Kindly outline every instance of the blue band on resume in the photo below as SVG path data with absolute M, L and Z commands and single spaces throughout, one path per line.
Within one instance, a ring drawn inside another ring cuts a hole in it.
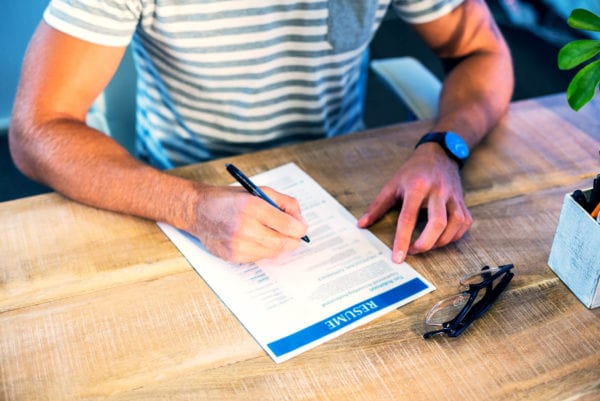
M 275 356 L 280 356 L 290 352 L 319 339 L 331 333 L 341 329 L 361 319 L 390 305 L 392 305 L 412 296 L 428 288 L 426 284 L 417 277 L 407 282 L 386 292 L 345 309 L 297 332 L 268 344 L 268 348 L 272 351 Z

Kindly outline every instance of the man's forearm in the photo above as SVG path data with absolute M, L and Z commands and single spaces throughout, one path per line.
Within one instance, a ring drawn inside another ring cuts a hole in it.
M 438 118 L 433 129 L 437 131 L 456 131 L 466 140 L 470 147 L 474 147 L 506 111 L 511 98 L 514 83 L 512 63 L 509 49 L 496 24 L 484 0 L 463 0 L 465 1 L 449 13 L 430 22 L 414 25 L 415 30 L 450 69 L 446 76 L 439 104 Z
M 86 126 L 80 121 L 68 118 L 51 120 L 34 126 L 25 124 L 17 118 L 11 128 L 10 139 L 11 151 L 16 164 L 26 175 L 51 187 L 70 198 L 92 206 L 138 216 L 158 221 L 166 221 L 181 228 L 191 218 L 198 201 L 197 197 L 199 184 L 161 172 L 139 162 L 132 157 L 112 139 Z
M 483 137 L 498 121 L 506 111 L 511 98 L 514 85 L 513 70 L 509 52 L 506 48 L 504 52 L 492 53 L 478 53 L 465 58 L 453 68 L 445 79 L 439 105 L 439 115 L 433 130 L 449 130 L 459 132 L 471 147 L 475 146 Z
M 308 228 L 302 219 L 298 203 L 294 199 L 270 190 L 269 195 L 285 212 L 252 195 L 240 187 L 228 186 L 212 186 L 177 177 L 154 169 L 134 159 L 112 139 L 95 130 L 88 128 L 78 119 L 54 119 L 34 127 L 23 123 L 17 118 L 11 126 L 11 145 L 16 164 L 28 175 L 45 183 L 74 200 L 97 207 L 168 223 L 197 237 L 211 254 L 233 262 L 243 263 L 276 256 L 296 248 Z

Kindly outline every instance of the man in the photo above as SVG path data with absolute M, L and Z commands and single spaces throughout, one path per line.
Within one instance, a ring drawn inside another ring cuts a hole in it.
M 286 212 L 280 212 L 238 188 L 210 186 L 169 175 L 158 169 L 297 141 L 341 134 L 360 128 L 365 50 L 391 1 L 308 0 L 304 1 L 189 1 L 181 3 L 162 0 L 52 0 L 27 50 L 11 123 L 10 146 L 15 163 L 25 174 L 82 203 L 172 224 L 198 237 L 210 252 L 230 261 L 245 262 L 273 256 L 295 248 L 308 229 L 295 200 L 269 189 L 264 190 Z M 511 56 L 483 0 L 394 0 L 394 4 L 401 16 L 411 23 L 426 43 L 452 67 L 445 80 L 433 132 L 455 131 L 468 147 L 474 147 L 507 109 L 513 86 Z M 408 253 L 419 253 L 460 239 L 473 222 L 463 200 L 458 159 L 439 142 L 442 133 L 421 143 L 368 207 L 358 226 L 367 228 L 397 202 L 402 201 L 393 248 L 393 261 L 402 262 Z M 147 164 L 136 160 L 110 138 L 84 124 L 89 107 L 111 79 L 131 38 L 138 71 L 138 151 Z M 428 208 L 428 222 L 419 237 L 410 244 L 419 209 Z

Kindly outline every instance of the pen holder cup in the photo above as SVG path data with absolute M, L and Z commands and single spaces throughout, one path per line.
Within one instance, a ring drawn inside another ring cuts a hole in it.
M 566 194 L 563 203 L 548 262 L 549 266 L 586 307 L 593 308 L 600 306 L 600 224 L 583 208 L 578 204 L 570 194 Z M 583 192 L 589 197 L 589 190 Z

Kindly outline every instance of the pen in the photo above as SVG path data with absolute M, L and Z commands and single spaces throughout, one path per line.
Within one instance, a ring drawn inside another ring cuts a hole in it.
M 600 174 L 599 174 L 594 178 L 593 182 L 593 186 L 590 194 L 590 198 L 588 202 L 588 212 L 592 213 L 592 212 L 597 204 L 600 203 Z
M 588 203 L 584 193 L 580 190 L 578 189 L 573 192 L 572 196 L 575 201 L 585 210 L 588 211 Z
M 238 168 L 232 164 L 227 163 L 226 166 L 227 171 L 251 194 L 260 198 L 264 200 L 274 207 L 281 211 L 284 211 L 272 200 L 242 172 Z M 301 239 L 306 242 L 310 242 L 309 236 L 303 236 Z

